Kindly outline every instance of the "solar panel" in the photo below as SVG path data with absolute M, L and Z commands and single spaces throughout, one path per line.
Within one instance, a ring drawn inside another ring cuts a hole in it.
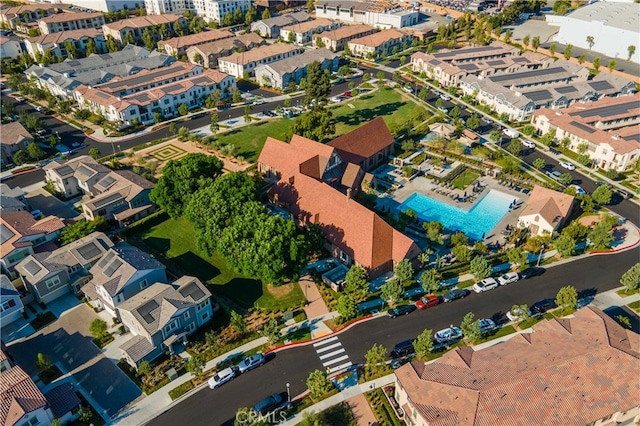
M 526 92 L 526 96 L 530 99 L 535 102 L 538 102 L 542 100 L 547 100 L 552 99 L 551 93 L 549 91 L 545 90 L 537 90 L 539 91 Z
M 58 173 L 59 174 L 63 176 L 69 174 L 73 172 L 73 170 L 71 167 L 67 166 L 62 166 L 64 167 L 61 167 L 56 170 Z
M 101 269 L 103 269 L 108 262 L 115 256 L 115 253 L 113 252 L 109 252 L 98 264 L 97 266 Z
M 42 270 L 42 268 L 35 261 L 31 260 L 25 264 L 24 269 L 32 276 L 34 276 Z
M 98 182 L 98 186 L 99 185 L 104 188 L 106 188 L 108 187 L 116 181 L 116 179 L 111 176 L 106 176 L 105 178 Z
M 114 193 L 107 196 L 103 198 L 97 200 L 93 202 L 93 204 L 96 208 L 100 208 L 113 202 L 123 197 L 122 196 L 122 195 L 118 193 Z
M 527 71 L 522 72 L 518 73 L 506 73 L 502 75 L 494 76 L 491 77 L 491 80 L 495 82 L 500 82 L 519 79 L 528 78 L 547 76 L 547 75 L 562 74 L 562 73 L 566 74 L 568 72 L 563 68 L 555 67 L 553 68 L 549 68 Z
M 1 225 L 0 226 L 0 238 L 1 244 L 3 244 L 10 239 L 16 235 L 7 227 L 3 224 Z
M 145 321 L 148 325 L 154 322 L 154 317 L 150 314 L 154 311 L 160 306 L 155 300 L 150 300 L 150 301 L 138 308 L 137 310 L 140 315 Z
M 558 87 L 554 88 L 558 93 L 565 94 L 575 92 L 577 92 L 577 89 L 573 86 L 569 86 L 571 85 L 563 87 Z
M 198 300 L 204 296 L 205 294 L 199 286 L 194 282 L 192 282 L 181 288 L 179 291 L 182 296 L 186 298 L 191 296 L 193 300 Z
M 123 263 L 120 259 L 116 259 L 106 268 L 104 272 L 106 276 L 111 277 L 116 271 Z
M 82 165 L 80 165 L 77 169 L 78 172 L 84 175 L 89 176 L 93 175 L 94 173 L 94 171 Z
M 614 88 L 609 82 L 605 81 L 595 81 L 587 83 L 595 90 L 609 90 Z
M 502 60 L 494 60 L 486 62 L 491 66 L 503 65 L 506 63 Z
M 571 125 L 589 133 L 593 133 L 596 131 L 593 128 L 582 123 L 575 121 L 571 121 L 570 124 Z
M 571 113 L 571 115 L 577 115 L 583 118 L 594 116 L 606 117 L 609 116 L 616 116 L 628 112 L 630 109 L 637 108 L 637 101 L 631 101 L 621 104 L 608 106 L 597 108 L 593 108 L 582 111 Z
M 96 242 L 88 242 L 90 243 L 84 245 L 77 249 L 78 253 L 86 260 L 90 260 L 101 254 L 101 251 L 95 243 Z

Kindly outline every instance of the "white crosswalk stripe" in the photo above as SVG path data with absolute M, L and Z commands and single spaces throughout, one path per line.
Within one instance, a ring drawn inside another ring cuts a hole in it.
M 329 374 L 345 369 L 352 365 L 345 350 L 337 336 L 333 336 L 315 343 L 313 345 L 323 365 Z

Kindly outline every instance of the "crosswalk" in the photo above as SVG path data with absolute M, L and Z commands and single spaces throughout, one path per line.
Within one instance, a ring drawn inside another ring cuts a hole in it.
M 313 345 L 321 361 L 323 366 L 329 374 L 345 369 L 352 365 L 347 354 L 346 354 L 344 349 L 337 336 L 333 336 L 315 343 Z

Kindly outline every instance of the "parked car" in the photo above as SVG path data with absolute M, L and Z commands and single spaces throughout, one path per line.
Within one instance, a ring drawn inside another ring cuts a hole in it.
M 629 199 L 633 197 L 632 193 L 626 190 L 618 189 L 615 191 L 624 199 Z
M 423 297 L 419 300 L 415 304 L 418 309 L 425 309 L 431 307 L 436 306 L 442 302 L 442 298 L 440 296 L 436 296 L 436 295 L 431 294 Z
M 518 273 L 514 272 L 507 272 L 509 273 L 502 274 L 498 279 L 498 283 L 501 285 L 507 285 L 514 282 L 518 281 L 520 277 L 519 277 Z
M 481 319 L 477 322 L 479 323 L 479 328 L 481 333 L 484 334 L 494 330 L 496 327 L 496 325 L 494 321 L 490 319 Z
M 34 107 L 35 111 L 41 112 L 45 109 L 41 106 L 36 106 Z
M 387 312 L 387 316 L 391 318 L 396 318 L 396 317 L 409 314 L 415 310 L 416 310 L 416 306 L 412 304 L 410 305 L 404 305 L 398 306 L 388 310 Z
M 215 389 L 228 382 L 232 380 L 236 377 L 238 371 L 237 367 L 230 367 L 217 372 L 214 376 L 209 379 L 208 383 L 209 389 Z
M 453 326 L 448 328 L 441 330 L 435 333 L 434 338 L 436 342 L 441 343 L 446 343 L 457 340 L 463 337 L 462 330 L 458 327 Z
M 409 93 L 413 94 L 413 88 L 408 86 L 404 86 L 406 87 L 403 87 L 403 90 Z
M 561 176 L 562 175 L 560 172 L 553 170 L 555 171 L 547 172 L 547 174 L 548 176 L 557 181 Z
M 335 96 L 331 98 L 330 101 L 333 102 L 337 103 L 342 101 L 343 99 L 343 97 L 339 96 Z
M 587 193 L 583 188 L 578 185 L 572 184 L 574 185 L 570 185 L 570 187 L 575 189 L 577 195 L 586 195 Z
M 439 96 L 442 100 L 447 101 L 451 100 L 451 97 L 445 94 L 440 94 Z
M 570 170 L 575 170 L 576 168 L 574 164 L 565 161 L 561 161 L 560 163 L 559 161 L 559 165 L 564 168 Z
M 25 99 L 22 97 L 18 96 L 14 98 L 16 99 L 15 100 L 18 102 L 23 102 Z
M 244 373 L 258 367 L 263 365 L 265 362 L 265 358 L 263 354 L 258 353 L 251 356 L 247 357 L 240 362 L 238 366 L 239 373 Z
M 520 272 L 520 278 L 523 279 L 528 279 L 537 276 L 542 275 L 545 271 L 545 269 L 540 267 L 530 267 Z
M 530 308 L 530 310 L 533 315 L 538 315 L 543 314 L 549 310 L 557 308 L 557 305 L 554 299 L 544 299 L 533 304 Z
M 527 140 L 522 140 L 522 145 L 527 148 L 534 149 L 536 147 L 535 143 Z
M 488 124 L 492 124 L 493 122 L 492 120 L 486 117 L 482 117 L 481 119 L 484 123 Z
M 531 311 L 529 310 L 528 309 L 526 313 L 519 308 L 514 308 L 516 309 L 511 309 L 506 315 L 509 320 L 512 321 L 520 321 L 527 317 L 531 316 Z
M 444 114 L 448 113 L 448 109 L 446 107 L 442 106 L 443 107 L 440 107 L 437 109 L 444 113 L 446 113 Z
M 415 354 L 415 349 L 413 345 L 413 339 L 409 339 L 404 341 L 403 341 L 396 344 L 391 352 L 391 357 L 395 359 L 409 356 Z
M 450 302 L 463 298 L 467 296 L 471 293 L 468 289 L 454 289 L 447 293 L 443 296 L 443 302 L 447 303 Z
M 476 293 L 480 293 L 494 289 L 498 287 L 499 285 L 497 281 L 493 278 L 489 277 L 491 278 L 486 278 L 473 285 L 473 289 Z
M 254 411 L 262 416 L 263 416 L 275 410 L 283 405 L 284 399 L 281 394 L 275 393 L 260 401 L 254 405 Z
M 252 102 L 252 105 L 260 105 L 265 104 L 265 101 L 261 99 L 257 99 Z
M 342 96 L 347 97 L 351 97 L 352 95 L 351 91 L 346 91 L 344 92 L 343 92 Z
M 36 131 L 37 135 L 42 136 L 46 135 L 48 132 L 47 130 L 42 128 L 37 128 Z

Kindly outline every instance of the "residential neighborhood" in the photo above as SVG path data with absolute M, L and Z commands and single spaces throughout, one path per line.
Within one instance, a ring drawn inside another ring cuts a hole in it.
M 638 4 L 619 0 L 590 2 L 550 1 L 243 0 L 163 1 L 103 0 L 50 3 L 2 0 L 0 8 L 0 422 L 6 426 L 69 425 L 303 425 L 607 425 L 640 423 L 640 89 Z

